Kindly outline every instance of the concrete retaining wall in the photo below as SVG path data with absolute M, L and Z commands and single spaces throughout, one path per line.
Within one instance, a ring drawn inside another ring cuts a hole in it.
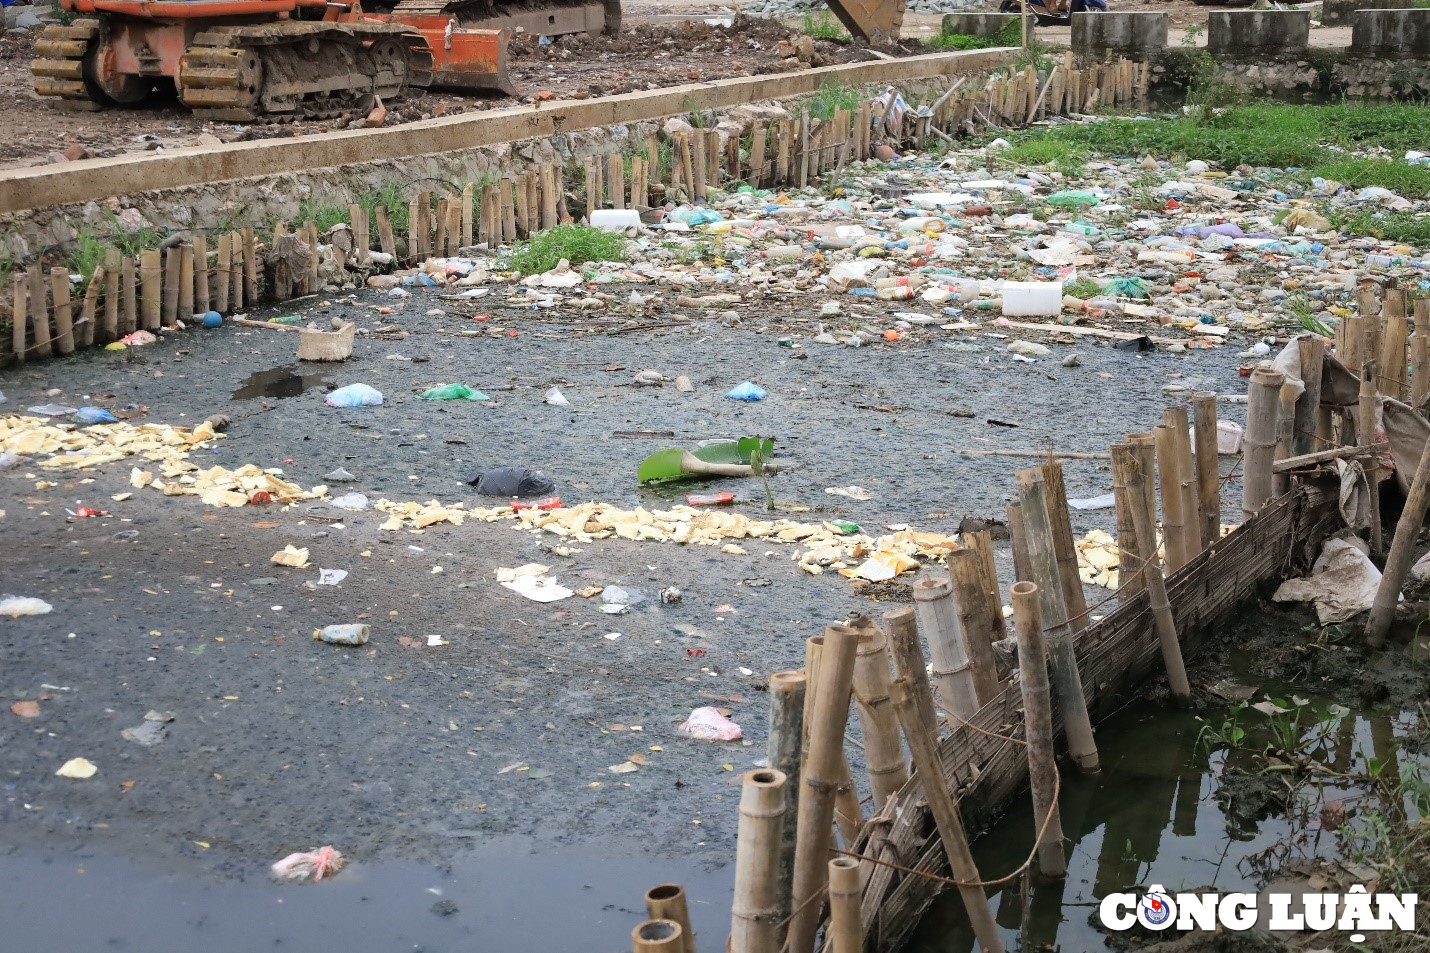
M 947 34 L 982 37 L 996 36 L 1010 21 L 1016 23 L 1020 18 L 1018 14 L 976 12 L 974 13 L 947 13 L 942 20 L 942 33 Z M 1030 31 L 1035 25 L 1035 21 L 1030 15 L 1029 20 Z
M 1077 55 L 1100 60 L 1109 56 L 1122 55 L 1133 57 L 1158 54 L 1166 48 L 1170 18 L 1167 12 L 1110 12 L 1076 13 L 1071 16 L 1071 48 Z
M 1382 10 L 1389 9 L 1403 9 L 1411 7 L 1414 0 L 1323 0 L 1321 19 L 1322 26 L 1340 26 L 1353 24 L 1355 11 L 1368 9 Z
M 1430 8 L 1410 9 L 1366 9 L 1355 12 L 1351 48 L 1356 55 L 1404 58 L 1416 58 L 1430 56 Z
M 1214 55 L 1254 55 L 1274 53 L 1298 53 L 1307 49 L 1309 40 L 1310 11 L 1292 10 L 1264 11 L 1236 10 L 1210 12 L 1208 18 L 1208 50 Z

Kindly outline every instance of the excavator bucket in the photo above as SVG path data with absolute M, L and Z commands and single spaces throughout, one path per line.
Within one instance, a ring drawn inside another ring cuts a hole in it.
M 891 44 L 899 39 L 906 6 L 906 0 L 828 0 L 828 5 L 837 18 L 853 36 L 864 39 L 873 44 Z
M 511 31 L 461 28 L 453 15 L 399 13 L 388 14 L 380 19 L 414 28 L 427 39 L 433 58 L 431 86 L 460 89 L 494 90 L 513 96 L 516 91 L 507 71 L 507 51 Z

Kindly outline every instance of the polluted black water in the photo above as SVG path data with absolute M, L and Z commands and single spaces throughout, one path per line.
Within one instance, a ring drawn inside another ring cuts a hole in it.
M 329 384 L 327 373 L 319 372 L 300 374 L 297 365 L 288 365 L 250 374 L 231 395 L 232 400 L 244 400 L 264 398 L 284 398 L 297 396 L 312 388 Z
M 1083 951 L 1126 947 L 1099 922 L 1099 901 L 1110 893 L 1133 892 L 1156 885 L 1175 891 L 1256 893 L 1321 861 L 1347 860 L 1345 836 L 1359 817 L 1417 818 L 1422 812 L 1398 781 L 1424 777 L 1425 760 L 1403 742 L 1418 731 L 1417 712 L 1392 705 L 1349 708 L 1331 699 L 1301 697 L 1285 684 L 1241 685 L 1252 659 L 1232 653 L 1233 677 L 1216 686 L 1242 700 L 1192 711 L 1139 701 L 1097 727 L 1102 772 L 1090 777 L 1063 770 L 1060 807 L 1068 864 L 1066 880 L 1044 881 L 1034 872 L 990 889 L 989 897 L 1009 951 Z M 994 880 L 1019 867 L 1033 850 L 1036 825 L 1029 797 L 1023 794 L 972 848 L 983 880 Z M 977 950 L 957 891 L 943 891 L 918 926 L 909 948 L 918 953 L 960 953 Z

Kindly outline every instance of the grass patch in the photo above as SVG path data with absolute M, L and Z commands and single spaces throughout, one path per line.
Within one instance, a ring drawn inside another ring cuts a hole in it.
M 123 227 L 114 211 L 109 211 L 110 228 L 109 241 L 114 247 L 118 248 L 123 256 L 131 258 L 139 258 L 145 251 L 158 247 L 164 238 L 163 232 L 146 225 L 131 231 Z
M 1373 186 L 1383 187 L 1410 197 L 1418 197 L 1430 192 L 1430 167 L 1372 158 L 1345 158 L 1315 166 L 1308 171 L 1304 177 L 1308 182 L 1311 177 L 1317 176 L 1339 182 L 1348 187 L 1357 189 Z
M 827 80 L 807 103 L 810 117 L 821 120 L 831 120 L 837 108 L 851 112 L 858 109 L 861 99 L 856 88 Z
M 511 268 L 525 274 L 543 273 L 553 268 L 564 258 L 573 267 L 592 262 L 624 260 L 627 243 L 625 236 L 578 224 L 559 225 L 528 240 L 517 243 L 509 259 Z
M 314 221 L 320 234 L 325 233 L 334 226 L 340 224 L 349 224 L 350 215 L 348 206 L 322 203 L 306 197 L 301 202 L 294 226 L 299 227 L 309 220 Z
M 1095 281 L 1086 277 L 1075 279 L 1064 284 L 1063 290 L 1064 294 L 1085 300 L 1093 297 L 1101 293 L 1101 286 Z
M 365 192 L 359 199 L 359 204 L 368 211 L 372 228 L 376 229 L 376 210 L 379 206 L 387 208 L 390 223 L 395 235 L 407 234 L 410 223 L 410 212 L 409 201 L 403 197 L 397 185 L 390 183 L 382 187 Z
M 817 15 L 812 11 L 805 13 L 801 26 L 802 32 L 818 40 L 825 40 L 842 43 L 851 42 L 851 36 L 827 8 L 819 11 Z
M 67 260 L 67 266 L 70 272 L 81 276 L 78 292 L 84 293 L 97 267 L 103 263 L 111 245 L 89 232 L 81 232 L 76 239 Z
M 1430 249 L 1430 216 L 1420 215 L 1410 212 L 1375 211 L 1362 209 L 1354 212 L 1332 213 L 1329 219 L 1338 231 L 1370 236 L 1383 240 Z
M 1030 139 L 1016 144 L 1000 156 L 1004 160 L 1021 165 L 1030 166 L 1054 165 L 1066 173 L 1070 170 L 1075 171 L 1086 161 L 1088 154 L 1087 149 L 1075 143 L 1052 139 Z
M 939 34 L 924 41 L 925 45 L 938 50 L 963 50 L 1002 47 L 1020 47 L 1022 43 L 1022 26 L 1017 20 L 1007 22 L 996 34 L 985 37 L 973 36 L 948 32 L 941 26 Z

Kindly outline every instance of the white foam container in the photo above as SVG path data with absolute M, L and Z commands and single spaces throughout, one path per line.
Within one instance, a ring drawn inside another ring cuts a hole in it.
M 1004 284 L 1002 290 L 1002 315 L 1009 317 L 1057 317 L 1062 311 L 1063 287 L 1060 282 L 1021 282 L 1009 281 Z
M 631 227 L 639 227 L 641 223 L 638 211 L 633 209 L 597 209 L 592 212 L 590 218 L 590 226 L 604 230 L 616 232 L 622 232 Z

